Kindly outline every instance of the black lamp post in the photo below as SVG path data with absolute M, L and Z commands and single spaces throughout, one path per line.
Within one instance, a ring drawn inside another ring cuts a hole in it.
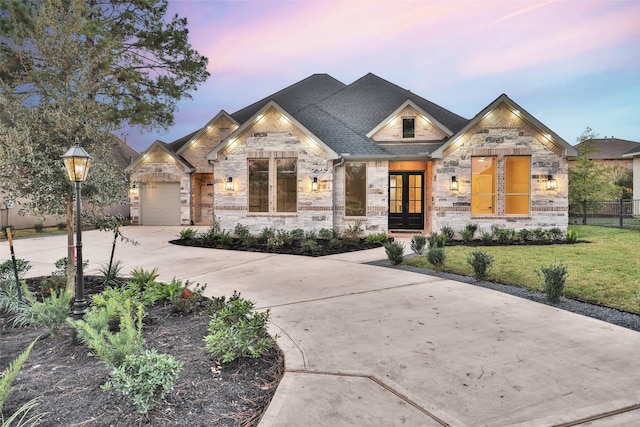
M 79 319 L 83 317 L 87 305 L 84 296 L 83 260 L 82 255 L 82 229 L 81 206 L 81 182 L 85 181 L 87 177 L 88 171 L 92 158 L 84 149 L 80 147 L 79 139 L 76 137 L 74 146 L 69 149 L 62 157 L 70 181 L 75 182 L 76 194 L 76 268 L 75 295 L 73 307 L 73 315 L 74 319 Z

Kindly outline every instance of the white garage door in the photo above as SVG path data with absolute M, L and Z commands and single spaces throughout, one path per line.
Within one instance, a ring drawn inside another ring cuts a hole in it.
M 146 185 L 143 185 L 141 189 L 141 221 L 142 225 L 180 225 L 180 183 L 150 182 Z

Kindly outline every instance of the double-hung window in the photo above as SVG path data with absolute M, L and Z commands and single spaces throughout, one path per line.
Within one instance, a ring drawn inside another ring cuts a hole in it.
M 248 198 L 249 212 L 278 213 L 284 213 L 297 212 L 297 158 L 261 158 L 261 159 L 248 159 Z
M 472 181 L 471 208 L 472 214 L 485 215 L 497 214 L 502 215 L 528 215 L 530 211 L 531 173 L 531 156 L 479 156 L 472 158 Z M 496 191 L 499 187 L 503 191 Z

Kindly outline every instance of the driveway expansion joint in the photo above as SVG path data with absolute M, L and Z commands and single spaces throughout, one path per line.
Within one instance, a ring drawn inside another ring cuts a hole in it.
M 370 380 L 387 391 L 391 393 L 408 404 L 435 421 L 443 427 L 451 427 L 451 424 L 448 423 L 435 415 L 420 405 L 416 402 L 374 376 L 363 374 L 349 373 L 325 371 L 290 369 L 285 369 L 285 372 L 290 373 L 302 374 L 319 375 L 341 377 L 357 378 Z
M 586 417 L 573 421 L 563 423 L 552 426 L 554 427 L 571 427 L 599 420 L 601 420 L 633 411 L 640 410 L 640 404 L 635 404 L 629 406 L 617 409 Z

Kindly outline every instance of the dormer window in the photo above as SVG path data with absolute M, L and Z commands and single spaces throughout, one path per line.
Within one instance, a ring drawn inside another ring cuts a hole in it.
M 403 138 L 414 138 L 415 136 L 415 119 L 413 118 L 403 118 Z

